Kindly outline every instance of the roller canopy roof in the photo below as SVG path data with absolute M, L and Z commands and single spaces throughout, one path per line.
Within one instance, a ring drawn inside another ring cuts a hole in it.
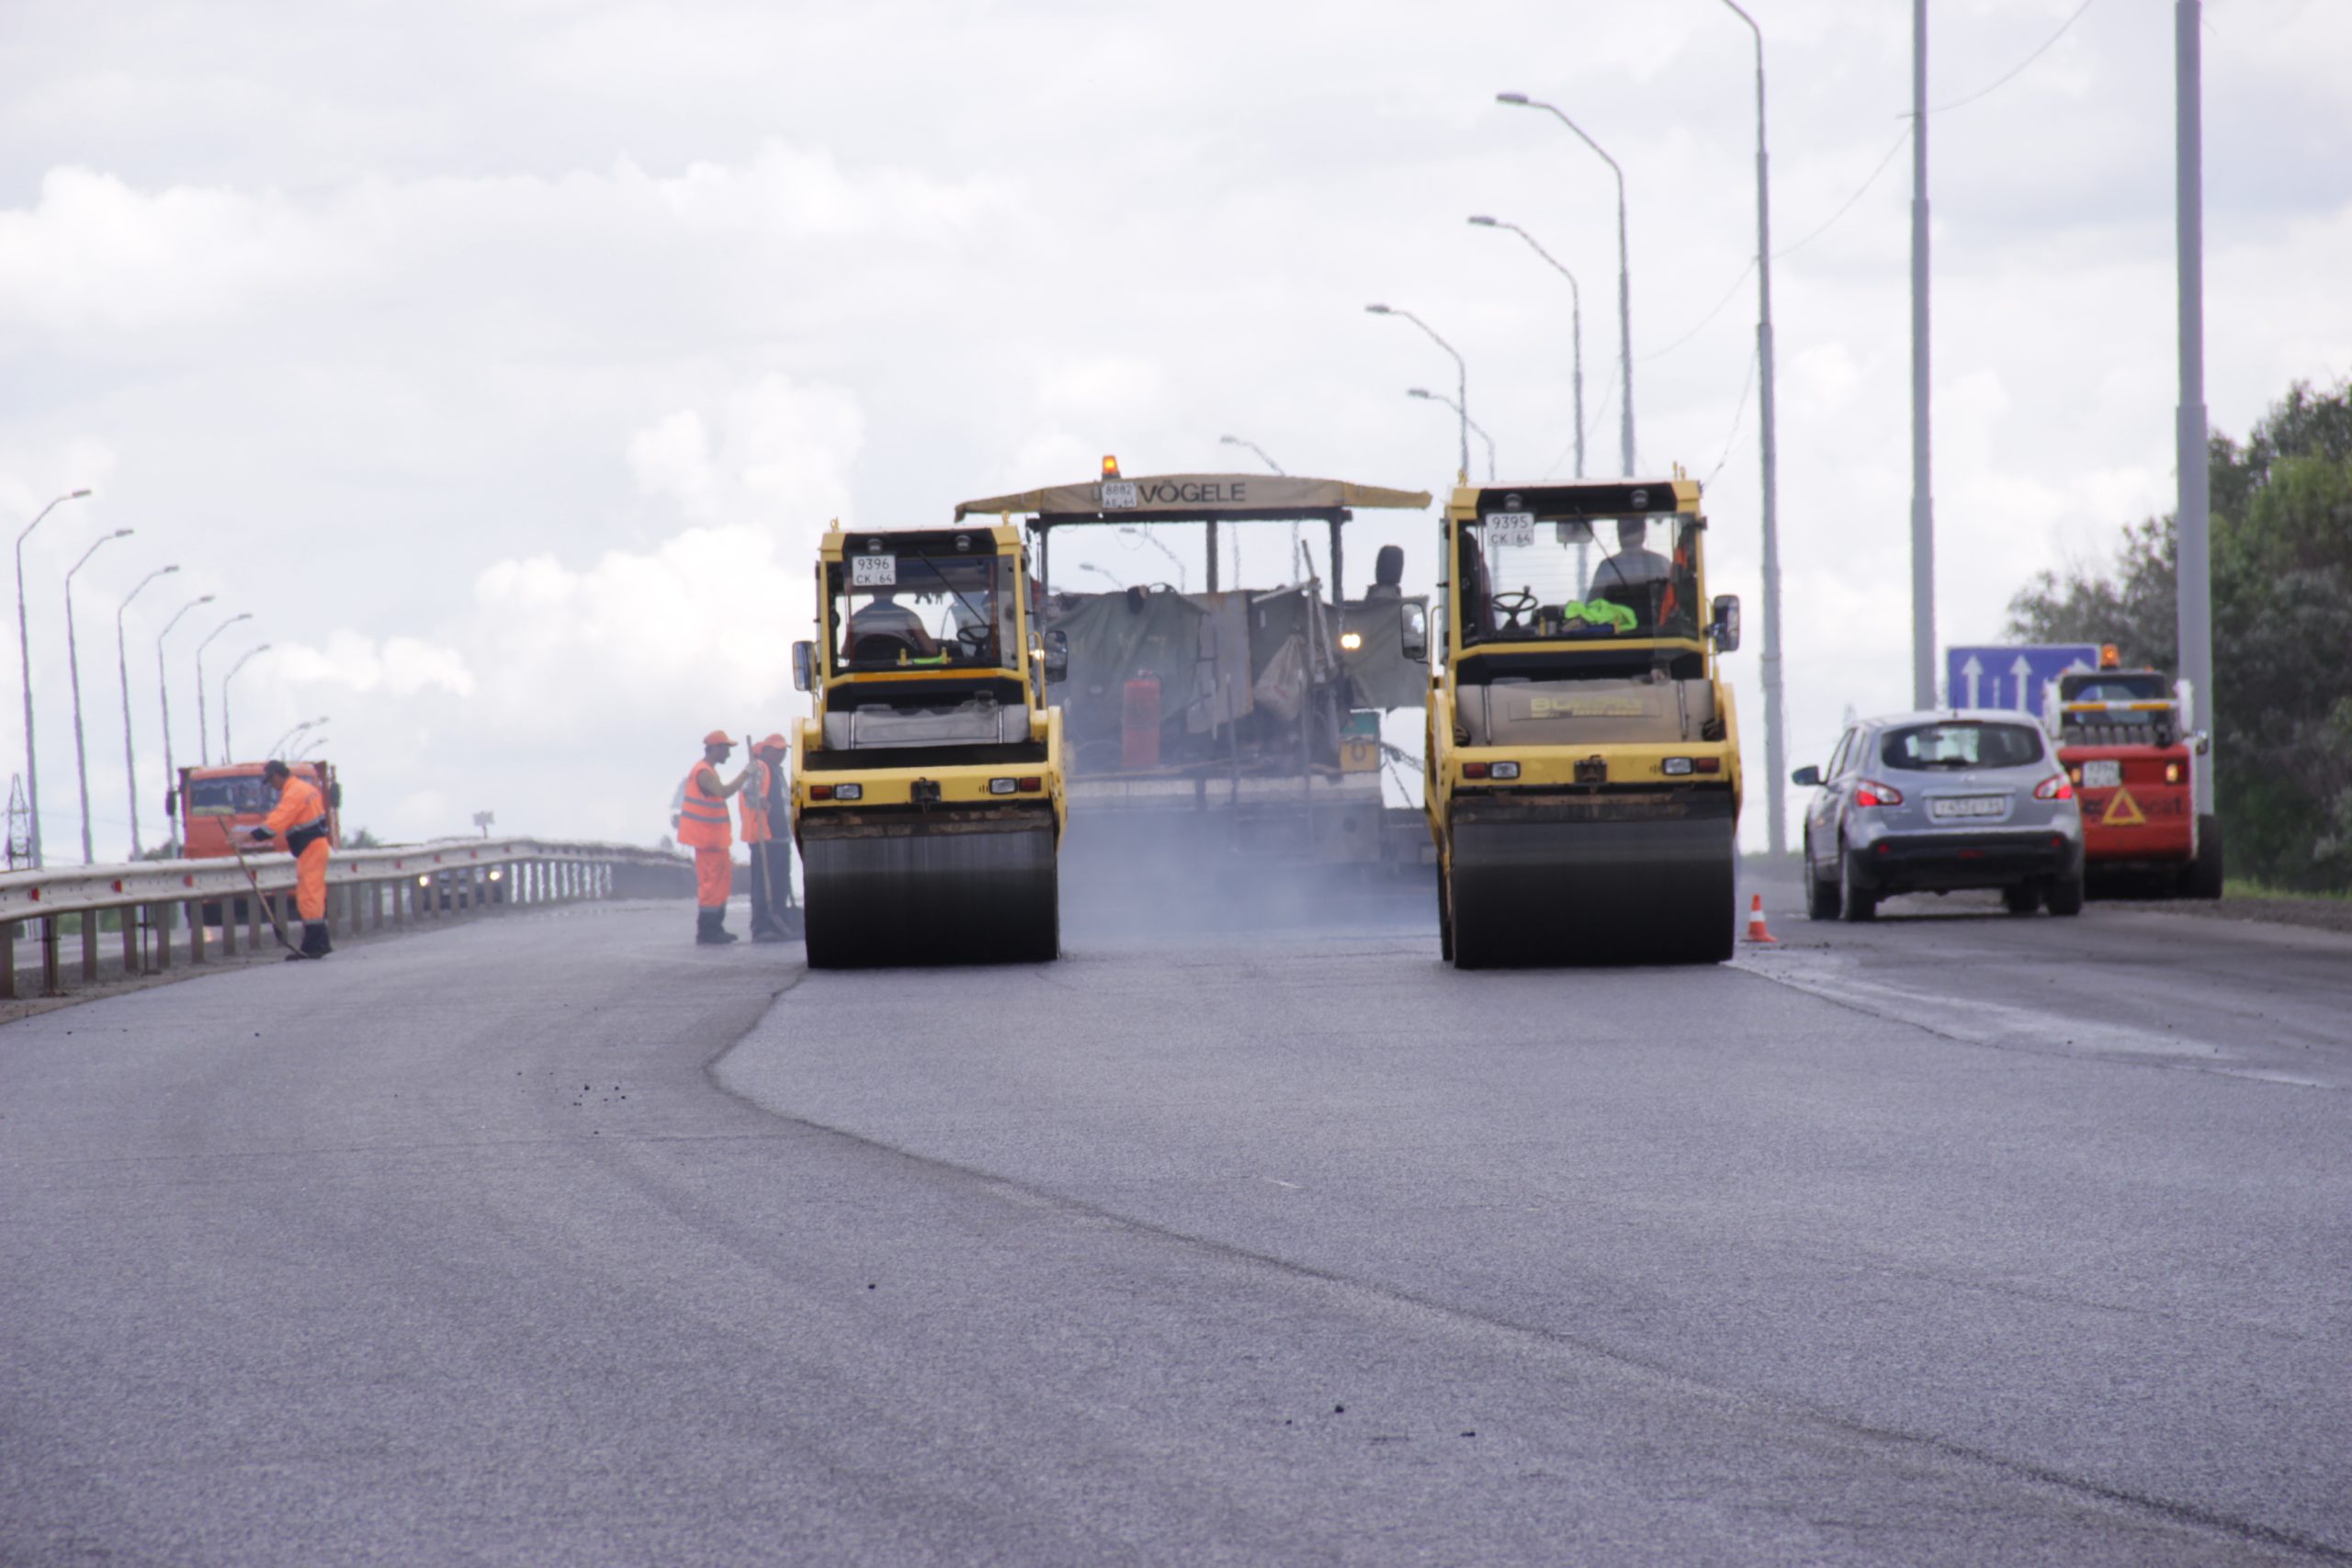
M 1686 478 L 1592 480 L 1551 484 L 1490 485 L 1476 489 L 1476 514 L 1482 517 L 1496 513 L 1529 512 L 1543 518 L 1607 517 L 1696 510 L 1700 498 L 1700 485 Z M 1454 508 L 1460 510 L 1465 491 L 1455 491 Z
M 956 517 L 1005 513 L 1034 514 L 1058 522 L 1149 520 L 1271 520 L 1325 515 L 1352 508 L 1423 510 L 1432 503 L 1430 492 L 1399 491 L 1338 480 L 1252 473 L 1249 474 L 1179 474 L 1113 479 L 1052 487 L 962 502 L 956 507 Z

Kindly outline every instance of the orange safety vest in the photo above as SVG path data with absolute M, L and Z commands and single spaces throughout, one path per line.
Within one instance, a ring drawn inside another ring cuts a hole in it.
M 703 772 L 712 765 L 705 761 L 696 763 L 685 780 L 679 820 L 679 841 L 685 846 L 699 849 L 727 849 L 733 842 L 728 811 L 723 797 L 714 797 L 704 791 L 698 782 Z
M 766 804 L 773 776 L 773 766 L 764 760 L 754 757 L 751 774 L 738 797 L 741 841 L 747 844 L 769 841 L 773 837 Z

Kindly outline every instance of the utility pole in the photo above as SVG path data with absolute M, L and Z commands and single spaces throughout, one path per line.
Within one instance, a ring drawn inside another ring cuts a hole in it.
M 2177 130 L 2177 213 L 2179 393 L 2177 429 L 2177 626 L 2181 676 L 2190 683 L 2203 728 L 2213 731 L 2216 709 L 2212 663 L 2210 558 L 2210 488 L 2208 427 L 2204 390 L 2202 278 L 2200 0 L 2176 0 Z M 2213 762 L 2210 749 L 2193 756 L 2193 810 L 2214 812 Z
M 167 847 L 175 859 L 180 846 L 178 825 L 184 817 L 186 802 L 177 798 L 180 784 L 173 754 L 168 700 L 168 675 L 163 643 L 181 618 L 199 606 L 213 602 L 214 594 L 205 594 L 190 602 L 167 620 L 156 641 L 166 790 Z
M 131 604 L 146 587 L 163 576 L 177 573 L 179 567 L 172 563 L 150 573 L 119 602 L 117 613 L 119 672 L 121 691 L 130 838 L 130 859 L 137 862 L 141 852 L 138 810 L 138 795 L 130 702 L 128 685 L 128 667 L 124 624 L 125 614 Z
M 24 585 L 23 548 L 26 540 L 53 509 L 63 502 L 86 498 L 93 492 L 87 488 L 81 488 L 51 501 L 17 537 L 15 550 L 26 765 L 24 778 L 28 796 L 29 829 L 29 864 L 40 869 L 43 863 L 39 802 L 35 727 L 30 671 L 28 625 Z
M 1769 170 L 1766 133 L 1766 84 L 1762 34 L 1753 18 L 1733 0 L 1724 0 L 1754 34 L 1756 53 L 1756 135 L 1757 258 L 1759 306 L 1758 333 L 1763 609 L 1761 662 L 1765 705 L 1765 735 L 1769 850 L 1775 857 L 1786 852 L 1784 789 L 1786 782 L 1782 708 L 1782 658 L 1781 641 L 1781 583 L 1777 513 L 1777 456 L 1773 331 L 1771 308 Z
M 69 675 L 73 706 L 78 788 L 81 815 L 82 862 L 85 866 L 95 863 L 87 779 L 85 742 L 78 676 L 78 640 L 75 634 L 72 591 L 73 580 L 98 549 L 111 540 L 131 535 L 134 530 L 123 527 L 95 541 L 64 577 L 67 639 L 69 646 Z
M 1923 709 L 1935 705 L 1935 622 L 1933 518 L 1930 449 L 1929 230 L 1928 183 L 1927 55 L 1927 0 L 1914 0 L 1913 121 L 1915 188 L 1911 214 L 1913 495 L 1911 502 L 1914 706 Z

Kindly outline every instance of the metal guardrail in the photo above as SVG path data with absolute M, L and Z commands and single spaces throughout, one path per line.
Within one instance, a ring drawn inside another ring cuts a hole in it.
M 237 953 L 241 919 L 251 948 L 260 949 L 268 918 L 262 900 L 276 900 L 291 930 L 295 861 L 283 852 L 246 855 L 262 897 L 232 857 L 0 873 L 0 999 L 19 996 L 15 947 L 22 926 L 39 922 L 42 995 L 62 995 L 60 922 L 78 916 L 80 976 L 85 984 L 99 980 L 103 913 L 119 911 L 122 976 L 168 971 L 177 955 L 202 965 L 215 942 L 224 957 Z M 347 935 L 497 908 L 528 908 L 594 898 L 690 896 L 695 888 L 692 860 L 679 853 L 622 845 L 508 839 L 454 840 L 334 852 L 328 866 L 328 919 L 335 934 Z

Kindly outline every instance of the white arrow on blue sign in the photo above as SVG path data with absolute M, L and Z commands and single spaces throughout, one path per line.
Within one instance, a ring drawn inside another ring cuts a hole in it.
M 2096 669 L 2099 648 L 2092 644 L 1953 647 L 1946 649 L 1946 703 L 1952 706 L 2005 709 L 2038 715 L 2044 687 L 2067 671 Z

